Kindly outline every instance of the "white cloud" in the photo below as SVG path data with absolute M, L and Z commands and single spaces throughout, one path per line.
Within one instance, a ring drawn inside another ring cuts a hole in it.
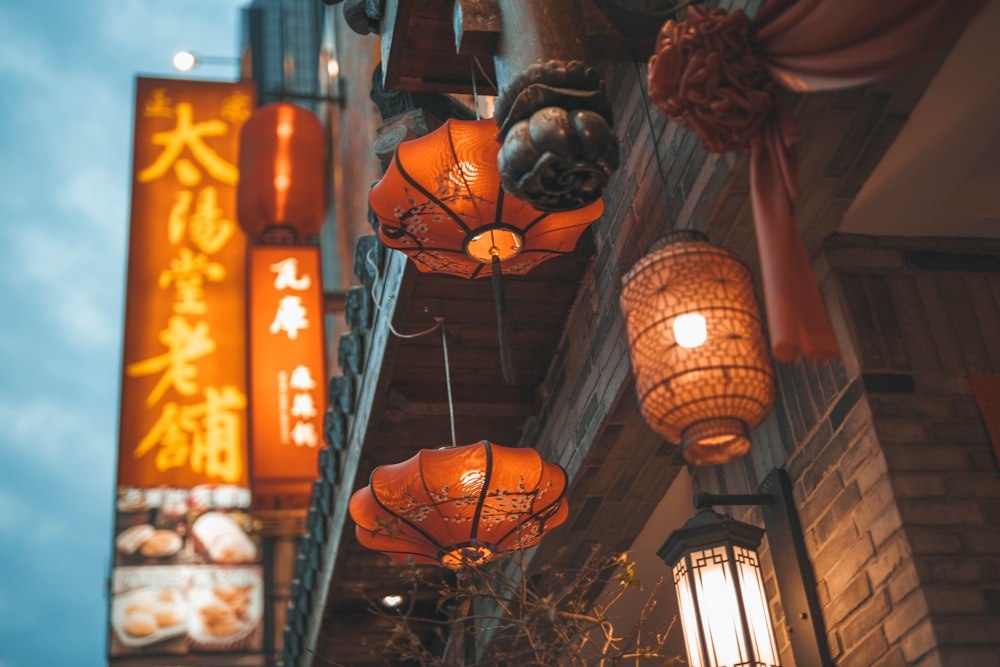
M 121 324 L 120 303 L 124 273 L 123 238 L 116 239 L 115 248 L 108 250 L 107 239 L 95 238 L 71 229 L 59 234 L 35 227 L 23 227 L 0 232 L 4 245 L 12 250 L 12 256 L 0 274 L 6 273 L 11 284 L 25 298 L 22 307 L 35 312 L 11 313 L 12 317 L 20 319 L 32 316 L 39 325 L 38 330 L 68 349 L 109 350 L 119 343 Z
M 80 397 L 80 405 L 69 405 L 43 397 L 20 398 L 7 395 L 0 405 L 0 421 L 4 426 L 9 449 L 5 454 L 6 465 L 29 462 L 36 472 L 53 481 L 53 485 L 72 492 L 80 489 L 99 490 L 98 483 L 107 484 L 107 498 L 111 498 L 112 456 L 115 451 L 113 409 L 104 410 L 108 418 L 104 423 L 87 403 L 89 397 Z

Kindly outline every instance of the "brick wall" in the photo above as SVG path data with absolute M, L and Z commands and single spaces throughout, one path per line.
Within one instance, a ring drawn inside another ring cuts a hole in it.
M 910 664 L 964 666 L 1000 664 L 1000 477 L 989 439 L 967 379 L 970 373 L 1000 373 L 1000 272 L 1000 242 L 979 240 L 912 240 L 845 237 L 833 240 L 827 258 L 843 293 L 844 313 L 857 347 L 861 375 L 901 522 L 891 546 L 900 556 L 891 574 L 889 595 L 901 598 L 882 628 L 887 642 L 897 642 Z M 887 554 L 881 567 L 886 570 L 895 558 Z

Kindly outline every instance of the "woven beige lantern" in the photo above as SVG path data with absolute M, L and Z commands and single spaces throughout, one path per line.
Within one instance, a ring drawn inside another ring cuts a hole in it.
M 685 459 L 694 464 L 722 464 L 746 454 L 750 447 L 749 433 L 771 410 L 774 399 L 773 371 L 763 334 L 751 276 L 744 264 L 730 252 L 714 246 L 700 233 L 683 229 L 659 238 L 623 279 L 621 304 L 626 320 L 632 362 L 642 414 L 652 428 L 672 442 L 680 442 Z

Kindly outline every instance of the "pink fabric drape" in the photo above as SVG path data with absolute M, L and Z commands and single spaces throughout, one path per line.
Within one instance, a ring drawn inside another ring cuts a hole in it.
M 750 149 L 751 199 L 760 257 L 766 311 L 774 356 L 784 362 L 803 354 L 811 359 L 837 356 L 838 347 L 809 260 L 794 219 L 794 206 L 798 196 L 798 129 L 792 112 L 773 91 L 776 84 L 799 92 L 828 90 L 859 85 L 899 72 L 955 39 L 986 0 L 767 0 L 751 22 L 738 10 L 732 13 L 692 6 L 684 23 L 668 21 L 661 30 L 649 68 L 649 96 L 668 117 L 700 135 L 705 148 L 715 153 Z

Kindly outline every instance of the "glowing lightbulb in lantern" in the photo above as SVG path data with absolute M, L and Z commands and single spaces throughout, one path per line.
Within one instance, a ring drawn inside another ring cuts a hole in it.
M 689 313 L 679 316 L 674 320 L 673 327 L 674 336 L 679 346 L 686 348 L 694 348 L 703 344 L 707 339 L 707 329 L 705 317 L 699 313 Z

